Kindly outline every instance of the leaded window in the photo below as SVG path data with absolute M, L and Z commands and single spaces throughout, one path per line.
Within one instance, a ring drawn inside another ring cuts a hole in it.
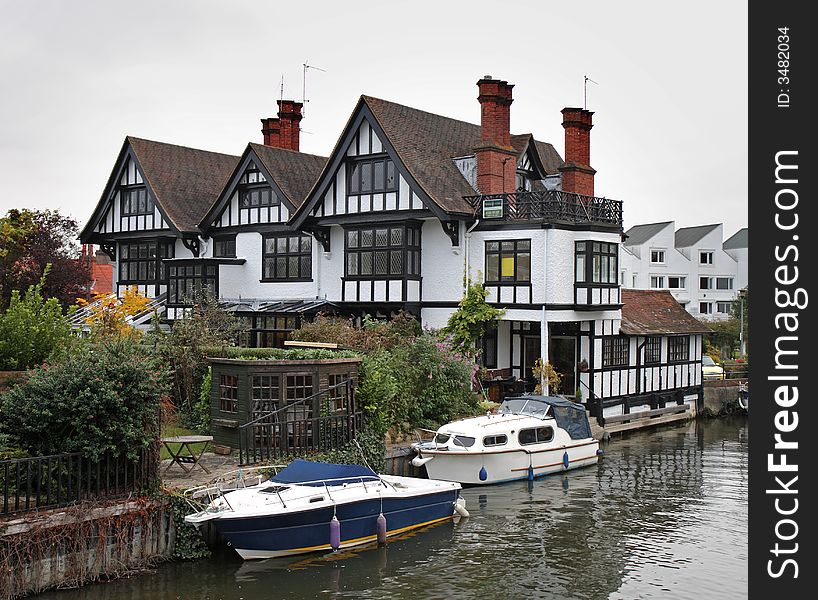
M 205 263 L 201 261 L 190 263 L 180 263 L 168 265 L 168 306 L 189 306 L 207 297 L 213 298 L 217 297 L 218 265 Z
M 395 166 L 392 160 L 387 157 L 381 157 L 376 159 L 356 160 L 349 164 L 347 174 L 347 185 L 348 195 L 354 195 L 389 192 L 397 190 L 397 176 Z
M 250 346 L 257 347 L 271 347 L 280 348 L 284 347 L 284 343 L 288 338 L 291 332 L 299 328 L 300 322 L 300 318 L 293 315 L 267 315 L 259 314 L 247 318 L 249 322 L 248 341 Z
M 672 336 L 668 338 L 668 363 L 675 363 L 684 362 L 689 360 L 690 341 L 690 337 L 686 335 L 681 336 Z
M 263 268 L 262 281 L 288 281 L 299 280 L 304 281 L 311 280 L 312 274 L 311 270 L 312 264 L 312 237 L 304 234 L 264 235 L 263 246 Z
M 213 238 L 213 256 L 221 258 L 236 258 L 236 238 L 235 234 L 230 236 L 218 236 Z
M 345 273 L 348 278 L 389 278 L 416 277 L 420 276 L 421 262 L 420 248 L 421 238 L 420 227 L 412 224 L 397 224 L 349 229 L 345 231 L 346 260 Z
M 167 273 L 163 259 L 172 258 L 174 254 L 174 247 L 173 242 L 155 241 L 122 243 L 119 247 L 119 284 L 152 284 L 163 282 L 167 279 Z
M 486 284 L 511 283 L 529 282 L 531 278 L 531 239 L 523 240 L 508 240 L 486 241 L 485 246 L 486 269 L 485 280 Z
M 120 192 L 121 196 L 121 216 L 151 215 L 154 211 L 154 205 L 152 200 L 149 195 L 145 186 L 131 187 L 122 188 Z
M 618 245 L 614 243 L 591 241 L 581 241 L 575 243 L 575 283 L 605 284 L 616 285 L 618 280 Z
M 279 200 L 264 176 L 253 164 L 245 171 L 240 180 L 238 188 L 239 200 L 239 208 L 243 209 L 247 209 L 279 205 Z
M 645 339 L 644 358 L 644 364 L 647 366 L 659 364 L 661 361 L 661 354 L 662 338 L 659 336 L 650 336 Z
M 613 336 L 609 337 L 604 337 L 602 341 L 602 367 L 612 367 L 627 366 L 629 363 L 629 358 L 630 338 L 623 336 Z

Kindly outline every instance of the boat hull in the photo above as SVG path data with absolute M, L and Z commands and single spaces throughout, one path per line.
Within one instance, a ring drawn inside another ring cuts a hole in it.
M 531 472 L 534 478 L 597 464 L 599 444 L 595 439 L 564 447 L 560 446 L 539 450 L 512 449 L 500 451 L 464 452 L 439 451 L 428 449 L 418 449 L 418 456 L 422 458 L 431 458 L 425 465 L 429 478 L 455 482 L 465 485 L 484 485 L 531 478 Z M 486 479 L 479 478 L 482 470 Z M 568 457 L 567 466 L 564 456 L 567 452 Z
M 449 519 L 454 516 L 454 506 L 460 490 L 452 489 L 431 494 L 397 498 L 368 499 L 294 513 L 271 515 L 230 517 L 228 513 L 221 518 L 210 521 L 219 533 L 244 560 L 279 557 L 319 551 L 330 551 L 330 523 L 334 514 L 340 523 L 340 549 L 377 541 L 377 519 L 382 509 L 387 523 L 387 536 L 397 535 L 403 532 Z

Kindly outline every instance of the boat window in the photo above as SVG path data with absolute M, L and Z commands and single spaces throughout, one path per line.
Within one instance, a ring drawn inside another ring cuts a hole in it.
M 459 435 L 455 435 L 453 440 L 455 445 L 465 447 L 469 447 L 473 446 L 476 440 L 472 437 L 465 436 Z
M 518 435 L 519 444 L 523 445 L 548 442 L 553 439 L 553 429 L 550 427 L 538 427 L 540 428 L 521 429 Z
M 324 496 L 318 496 L 310 498 L 309 503 L 311 503 L 320 502 L 324 500 Z
M 264 493 L 278 493 L 288 489 L 287 486 L 276 485 L 272 485 L 264 488 L 259 492 Z
M 503 414 L 524 414 L 544 418 L 548 412 L 549 408 L 549 404 L 535 398 L 522 397 L 516 398 L 506 399 L 498 409 L 498 413 Z
M 505 445 L 507 442 L 507 435 L 495 435 L 493 436 L 487 436 L 483 438 L 483 443 L 484 447 Z
M 444 434 L 438 433 L 435 438 L 435 443 L 439 444 L 443 444 L 447 443 L 450 438 L 449 434 Z

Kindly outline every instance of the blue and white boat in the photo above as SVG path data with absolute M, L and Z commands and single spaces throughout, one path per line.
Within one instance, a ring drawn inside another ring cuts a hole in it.
M 389 537 L 417 528 L 451 519 L 456 515 L 467 516 L 458 483 L 378 474 L 366 467 L 313 462 L 297 459 L 268 480 L 245 488 L 221 492 L 202 511 L 186 516 L 185 521 L 199 528 L 206 523 L 212 524 L 218 532 L 243 559 L 262 559 L 346 548 L 378 541 L 383 542 Z

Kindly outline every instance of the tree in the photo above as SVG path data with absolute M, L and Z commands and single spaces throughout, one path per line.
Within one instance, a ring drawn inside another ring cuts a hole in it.
M 92 301 L 88 304 L 84 299 L 78 298 L 78 304 L 82 306 L 89 305 L 89 315 L 86 319 L 86 324 L 90 325 L 92 337 L 97 341 L 110 338 L 118 338 L 134 336 L 138 337 L 142 334 L 129 323 L 127 319 L 148 312 L 151 300 L 139 291 L 136 286 L 129 286 L 120 299 L 113 294 L 95 293 Z
M 39 282 L 29 287 L 24 295 L 17 290 L 12 291 L 8 309 L 0 315 L 0 370 L 25 370 L 41 364 L 51 355 L 65 351 L 75 340 L 72 334 L 70 325 L 58 301 L 54 298 L 44 299 L 41 292 L 51 270 L 47 267 Z
M 10 209 L 5 217 L 0 217 L 0 309 L 8 307 L 13 290 L 24 290 L 39 282 L 49 263 L 53 266 L 49 277 L 42 287 L 41 292 L 44 298 L 56 298 L 64 308 L 75 303 L 77 297 L 84 295 L 90 277 L 88 267 L 80 258 L 80 248 L 77 241 L 78 226 L 76 221 L 53 210 Z
M 441 330 L 445 334 L 451 336 L 454 346 L 462 351 L 469 351 L 473 350 L 479 338 L 484 335 L 486 331 L 505 311 L 493 307 L 486 302 L 487 292 L 481 283 L 473 283 L 469 279 L 465 296 L 461 299 L 458 309 L 451 315 L 446 326 Z

